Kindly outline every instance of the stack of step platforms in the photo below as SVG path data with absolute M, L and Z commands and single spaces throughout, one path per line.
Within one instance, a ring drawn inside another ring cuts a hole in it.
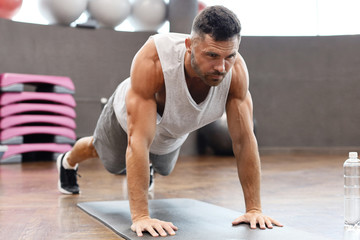
M 76 105 L 73 95 L 75 91 L 74 85 L 71 79 L 67 77 L 25 74 L 4 73 L 0 75 L 0 145 L 6 146 L 7 149 L 0 160 L 0 164 L 22 162 L 27 158 L 27 160 L 38 160 L 39 156 L 48 158 L 55 160 L 58 155 L 66 151 L 69 151 L 76 140 L 75 130 L 76 126 L 75 122 L 76 114 L 74 109 Z

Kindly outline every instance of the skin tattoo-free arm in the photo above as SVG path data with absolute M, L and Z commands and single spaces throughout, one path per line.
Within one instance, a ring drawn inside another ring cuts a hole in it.
M 245 222 L 250 224 L 251 228 L 255 228 L 258 223 L 261 229 L 269 228 L 273 228 L 273 224 L 278 226 L 282 226 L 279 222 L 269 217 L 262 214 L 260 194 L 260 177 L 261 173 L 260 160 L 256 138 L 253 131 L 253 109 L 251 96 L 247 86 L 249 85 L 247 69 L 245 63 L 239 53 L 236 62 L 234 65 L 232 73 L 232 80 L 226 108 L 229 131 L 233 142 L 233 149 L 237 164 L 239 179 L 241 183 L 244 195 L 246 208 L 246 213 L 233 221 L 233 226 Z
M 155 134 L 157 111 L 157 106 L 155 96 L 164 83 L 161 67 L 153 40 L 150 39 L 138 52 L 133 62 L 131 70 L 131 88 L 126 97 L 128 132 L 128 145 L 126 155 L 127 177 L 130 208 L 133 225 L 132 223 L 131 229 L 139 236 L 143 236 L 143 231 L 147 231 L 153 236 L 166 236 L 167 234 L 174 235 L 177 228 L 171 223 L 151 218 L 149 214 L 147 197 L 149 184 L 149 150 Z

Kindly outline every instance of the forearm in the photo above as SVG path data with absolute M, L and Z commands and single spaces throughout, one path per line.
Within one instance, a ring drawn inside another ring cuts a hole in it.
M 148 203 L 147 192 L 148 194 L 149 176 L 149 166 L 148 151 L 144 150 L 137 150 L 128 147 L 126 155 L 127 177 L 128 192 L 130 208 L 131 215 L 133 222 L 137 220 L 149 217 Z
M 260 160 L 256 140 L 249 140 L 242 144 L 241 147 L 234 145 L 234 151 L 237 163 L 237 167 L 238 171 L 239 179 L 241 183 L 244 195 L 245 203 L 247 212 L 253 210 L 257 210 L 261 211 L 260 185 L 261 179 L 261 173 Z

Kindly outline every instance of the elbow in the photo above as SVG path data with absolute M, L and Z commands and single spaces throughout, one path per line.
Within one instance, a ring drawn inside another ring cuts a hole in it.
M 257 151 L 258 147 L 256 138 L 254 134 L 248 134 L 250 135 L 243 136 L 240 138 L 233 140 L 232 147 L 233 147 L 233 151 L 235 156 L 239 156 L 245 151 Z
M 146 138 L 137 137 L 134 135 L 130 133 L 128 135 L 128 142 L 126 154 L 128 157 L 134 155 L 134 154 L 137 155 L 145 152 L 149 152 L 150 151 L 151 141 L 146 140 Z

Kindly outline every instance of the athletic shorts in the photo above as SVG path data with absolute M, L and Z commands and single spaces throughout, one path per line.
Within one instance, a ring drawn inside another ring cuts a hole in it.
M 126 168 L 126 152 L 128 140 L 127 137 L 127 133 L 123 130 L 116 117 L 113 106 L 114 93 L 109 99 L 107 103 L 104 107 L 100 116 L 93 134 L 94 140 L 93 144 L 105 168 L 110 172 L 114 174 L 120 174 L 124 172 Z M 163 155 L 158 155 L 149 153 L 149 157 L 155 171 L 156 172 L 162 175 L 169 175 L 174 168 L 178 158 L 180 150 L 180 147 L 178 149 L 170 153 Z

